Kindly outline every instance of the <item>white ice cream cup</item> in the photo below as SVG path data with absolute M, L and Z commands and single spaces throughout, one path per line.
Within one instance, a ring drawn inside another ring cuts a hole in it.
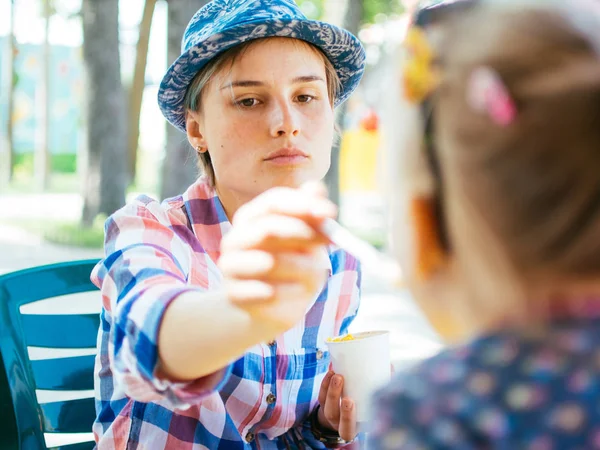
M 353 340 L 334 342 L 328 340 L 327 344 L 331 357 L 333 371 L 344 377 L 343 396 L 352 399 L 355 405 L 357 421 L 361 423 L 367 422 L 371 415 L 369 410 L 374 392 L 389 382 L 391 377 L 391 365 L 389 335 L 389 331 L 369 331 L 365 332 L 352 333 Z

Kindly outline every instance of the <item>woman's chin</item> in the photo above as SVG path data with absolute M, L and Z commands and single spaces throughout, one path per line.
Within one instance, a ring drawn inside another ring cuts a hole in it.
M 305 167 L 295 167 L 288 166 L 284 167 L 278 167 L 277 170 L 269 170 L 269 176 L 272 187 L 287 187 L 296 188 L 309 181 L 317 181 L 322 179 L 315 175 L 313 171 L 309 170 Z

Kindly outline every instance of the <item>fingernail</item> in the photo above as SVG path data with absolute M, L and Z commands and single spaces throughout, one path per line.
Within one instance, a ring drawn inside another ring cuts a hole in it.
M 338 386 L 341 385 L 342 380 L 340 376 L 336 375 L 333 379 L 334 385 Z
M 353 402 L 352 401 L 348 399 L 344 399 L 342 402 L 342 407 L 347 410 L 351 410 L 353 406 Z

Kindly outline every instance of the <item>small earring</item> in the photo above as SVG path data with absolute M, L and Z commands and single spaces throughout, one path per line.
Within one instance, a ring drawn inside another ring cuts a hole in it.
M 196 148 L 197 153 L 203 153 L 203 149 L 204 150 L 200 145 L 197 145 Z

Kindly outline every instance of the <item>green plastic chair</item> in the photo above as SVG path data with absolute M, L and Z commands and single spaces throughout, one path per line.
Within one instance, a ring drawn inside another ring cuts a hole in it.
M 21 306 L 55 297 L 97 290 L 90 280 L 90 272 L 98 260 L 84 260 L 41 266 L 10 273 L 0 276 L 0 450 L 47 450 L 45 433 L 55 437 L 61 433 L 90 433 L 95 416 L 94 398 L 38 403 L 36 390 L 57 391 L 80 391 L 93 389 L 94 355 L 64 357 L 40 360 L 30 360 L 28 347 L 41 347 L 45 349 L 78 349 L 95 348 L 99 324 L 99 314 L 56 314 L 36 315 L 21 312 Z M 94 447 L 94 442 L 83 442 L 51 448 L 65 450 L 88 450 Z

